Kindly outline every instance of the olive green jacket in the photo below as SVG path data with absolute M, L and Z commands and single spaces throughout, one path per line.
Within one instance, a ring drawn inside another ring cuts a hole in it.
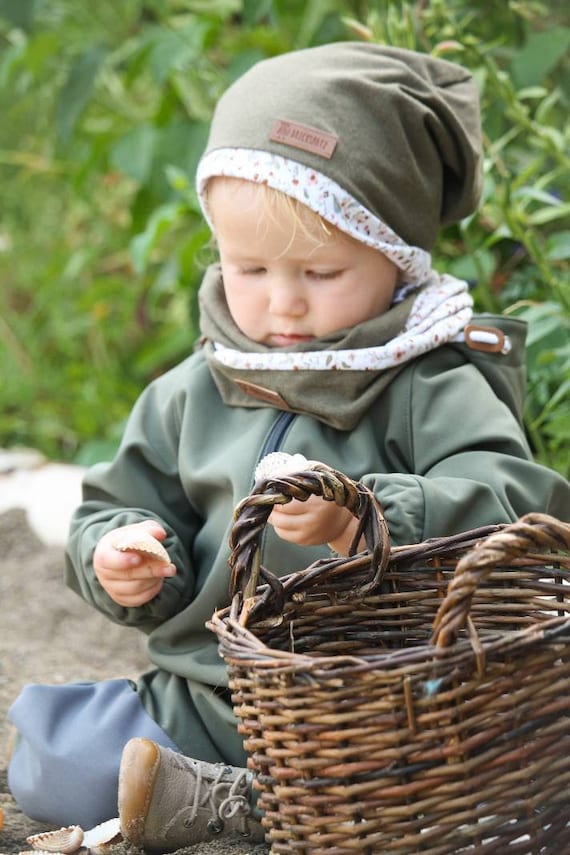
M 223 403 L 201 350 L 147 387 L 134 408 L 114 462 L 95 466 L 84 480 L 84 501 L 72 519 L 66 576 L 69 586 L 114 621 L 140 629 L 148 635 L 148 653 L 154 669 L 138 681 L 144 707 L 186 754 L 202 759 L 244 764 L 244 754 L 227 698 L 227 674 L 218 654 L 215 636 L 204 627 L 214 610 L 228 603 L 228 539 L 234 506 L 250 491 L 256 462 L 267 451 L 280 449 L 324 462 L 371 487 L 383 506 L 394 544 L 411 543 L 489 523 L 508 522 L 533 509 L 569 519 L 570 487 L 562 477 L 534 463 L 521 426 L 520 413 L 524 391 L 524 324 L 508 321 L 515 346 L 509 355 L 470 352 L 466 345 L 447 344 L 405 365 L 389 382 L 354 429 L 343 432 L 309 416 L 280 412 L 270 407 L 227 406 Z M 122 608 L 106 595 L 94 573 L 92 559 L 95 544 L 109 529 L 150 518 L 158 519 L 169 532 L 165 544 L 179 571 L 150 603 L 137 608 Z M 326 548 L 302 548 L 279 540 L 268 528 L 263 562 L 279 574 L 299 569 L 327 553 Z

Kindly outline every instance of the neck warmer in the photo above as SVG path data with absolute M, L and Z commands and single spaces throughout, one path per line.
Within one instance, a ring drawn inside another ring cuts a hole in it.
M 201 326 L 201 345 L 218 389 L 226 405 L 255 408 L 263 406 L 309 415 L 338 430 L 352 430 L 380 393 L 408 361 L 456 338 L 472 317 L 472 302 L 466 283 L 446 275 L 441 276 L 433 270 L 426 284 L 382 315 L 311 341 L 311 350 L 303 343 L 287 348 L 271 348 L 247 338 L 235 324 L 227 307 L 219 265 L 212 265 L 206 272 L 199 294 Z

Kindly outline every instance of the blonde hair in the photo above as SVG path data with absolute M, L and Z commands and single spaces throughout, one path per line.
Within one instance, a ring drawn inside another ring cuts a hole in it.
M 322 216 L 296 199 L 279 190 L 273 188 L 264 183 L 259 183 L 240 178 L 225 176 L 212 176 L 208 181 L 203 190 L 203 201 L 207 206 L 209 191 L 214 183 L 223 182 L 229 187 L 232 183 L 236 186 L 246 186 L 258 188 L 262 195 L 263 215 L 273 223 L 281 225 L 288 222 L 292 224 L 291 243 L 299 232 L 305 237 L 319 245 L 325 244 L 333 237 L 342 236 L 342 232 L 325 220 Z

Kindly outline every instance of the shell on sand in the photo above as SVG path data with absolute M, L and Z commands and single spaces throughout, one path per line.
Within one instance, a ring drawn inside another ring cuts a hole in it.
M 17 855 L 67 855 L 67 853 L 55 852 L 55 853 L 49 850 L 35 849 L 28 850 L 23 850 L 17 853 Z M 81 852 L 80 848 L 77 852 Z M 85 852 L 88 850 L 84 850 Z
M 140 532 L 133 536 L 124 536 L 114 542 L 113 547 L 118 550 L 124 552 L 136 552 L 153 558 L 169 564 L 171 563 L 168 553 L 161 543 L 153 537 Z
M 90 855 L 106 855 L 111 846 L 119 842 L 122 838 L 119 818 L 115 818 L 100 824 L 85 832 L 83 840 L 83 846 L 88 848 Z
M 72 826 L 61 828 L 55 831 L 42 832 L 28 837 L 27 841 L 32 847 L 30 851 L 19 853 L 19 855 L 71 855 L 80 851 L 92 855 L 108 855 L 111 847 L 122 840 L 119 818 L 115 818 L 100 824 L 85 832 L 80 826 Z
M 83 845 L 84 833 L 82 828 L 77 825 L 73 825 L 55 830 L 38 833 L 27 837 L 27 843 L 32 846 L 32 850 L 53 853 L 62 853 L 66 855 L 77 852 Z
M 30 849 L 32 850 L 23 850 L 17 853 L 17 855 L 66 855 L 66 853 L 57 853 L 59 852 L 54 853 L 47 850 Z

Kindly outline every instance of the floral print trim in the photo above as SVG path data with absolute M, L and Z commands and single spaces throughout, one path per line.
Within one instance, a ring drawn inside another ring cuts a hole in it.
M 462 340 L 462 331 L 471 319 L 473 302 L 466 283 L 446 274 L 441 276 L 432 274 L 432 283 L 425 287 L 415 300 L 403 332 L 383 346 L 355 349 L 296 352 L 275 351 L 270 353 L 242 352 L 214 342 L 215 359 L 222 364 L 235 369 L 292 371 L 290 370 L 334 370 L 377 371 L 397 366 L 453 340 Z
M 207 153 L 199 163 L 196 178 L 197 191 L 204 215 L 211 227 L 204 191 L 208 179 L 215 176 L 227 176 L 265 184 L 294 198 L 307 206 L 337 228 L 387 256 L 405 275 L 403 286 L 419 286 L 428 279 L 431 269 L 431 254 L 423 249 L 406 244 L 387 224 L 370 212 L 333 180 L 303 164 L 266 151 L 237 148 L 220 148 Z

